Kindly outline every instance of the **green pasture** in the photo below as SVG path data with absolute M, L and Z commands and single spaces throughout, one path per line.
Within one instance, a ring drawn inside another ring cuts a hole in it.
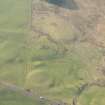
M 100 76 L 97 76 L 96 69 L 97 66 L 101 60 L 103 56 L 102 53 L 103 50 L 97 47 L 95 47 L 88 43 L 81 43 L 79 42 L 66 44 L 68 43 L 63 43 L 63 46 L 67 47 L 68 51 L 64 54 L 61 52 L 63 47 L 60 46 L 60 49 L 57 53 L 57 50 L 56 50 L 58 46 L 51 42 L 45 37 L 41 39 L 37 39 L 34 41 L 30 38 L 32 34 L 29 26 L 30 26 L 31 13 L 31 9 L 30 4 L 31 6 L 31 0 L 0 0 L 0 81 L 5 81 L 14 85 L 22 87 L 25 89 L 29 89 L 34 91 L 35 92 L 36 91 L 43 96 L 48 97 L 48 99 L 55 100 L 61 100 L 66 102 L 71 103 L 73 98 L 81 85 L 91 81 L 95 79 L 100 78 Z M 1 88 L 1 83 L 0 86 L 0 105 L 40 105 L 37 101 L 37 99 L 31 98 L 27 96 L 25 96 L 19 92 L 15 92 L 11 91 L 6 87 L 5 88 Z M 105 93 L 104 95 L 105 89 L 98 87 L 93 88 L 89 88 L 88 91 L 84 91 L 79 98 L 79 105 L 104 105 L 105 103 L 104 99 L 105 95 Z M 49 27 L 48 26 L 52 20 L 56 22 L 56 18 L 54 17 L 53 17 L 48 20 L 48 24 L 46 18 L 44 21 L 45 23 L 41 22 L 41 21 L 35 23 L 39 28 L 43 28 L 45 30 L 49 30 L 52 36 L 55 31 L 56 32 L 53 37 L 59 39 L 61 37 L 56 35 L 58 34 L 62 34 L 62 39 L 65 38 L 65 34 L 69 33 L 66 35 L 66 39 L 69 37 L 73 37 L 73 32 L 67 28 L 66 30 L 64 29 L 67 25 L 67 23 L 65 23 L 63 28 L 59 33 L 56 27 L 52 33 L 53 26 Z M 61 23 L 60 25 L 63 25 L 63 21 L 61 19 L 60 21 L 58 17 L 57 18 Z M 47 27 L 44 27 L 44 23 L 46 26 Z M 62 44 L 61 41 L 60 44 Z

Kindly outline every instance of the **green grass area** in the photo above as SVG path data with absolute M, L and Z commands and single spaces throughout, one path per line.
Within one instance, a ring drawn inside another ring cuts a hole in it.
M 37 101 L 35 97 L 33 98 L 30 97 L 25 95 L 26 94 L 22 94 L 22 93 L 17 91 L 17 92 L 9 90 L 8 88 L 3 88 L 1 89 L 0 87 L 0 105 L 40 105 L 38 101 L 38 99 Z
M 52 14 L 48 21 L 46 18 L 41 21 L 34 21 L 38 28 L 48 32 L 54 39 L 58 40 L 60 47 L 58 53 L 57 50 L 58 46 L 50 41 L 45 37 L 40 37 L 42 38 L 33 40 L 33 34 L 39 34 L 30 32 L 29 28 L 30 20 L 30 0 L 9 0 L 3 1 L 5 0 L 0 0 L 0 81 L 5 81 L 12 84 L 22 87 L 25 89 L 31 89 L 34 91 L 36 91 L 43 96 L 47 97 L 52 100 L 56 100 L 57 99 L 65 101 L 71 103 L 73 97 L 76 93 L 78 89 L 81 85 L 85 83 L 90 82 L 95 79 L 100 78 L 96 72 L 96 68 L 99 62 L 103 56 L 100 48 L 93 46 L 88 43 L 75 42 L 69 44 L 60 42 L 60 40 L 64 39 L 73 38 L 74 32 L 70 29 L 71 25 L 67 24 L 64 20 L 59 20 L 59 17 L 56 17 Z M 0 105 L 39 105 L 36 99 L 25 96 L 19 92 L 15 92 L 11 91 L 7 88 L 0 88 Z M 100 88 L 96 88 L 94 89 L 90 89 L 86 92 L 81 95 L 79 101 L 80 105 L 103 105 L 105 102 L 103 101 L 104 93 L 104 89 L 100 91 Z M 64 55 L 62 52 L 62 45 L 67 47 L 68 51 Z M 57 21 L 60 23 L 56 28 L 52 23 Z M 95 97 L 95 102 L 91 103 L 92 97 Z M 102 103 L 97 101 L 99 97 L 100 101 L 102 97 Z M 63 26 L 61 30 L 62 24 Z
M 84 44 L 81 44 L 77 45 L 73 45 L 73 48 L 70 48 L 70 50 L 67 54 L 63 56 L 59 56 L 59 58 L 56 54 L 56 57 L 52 54 L 55 58 L 52 57 L 52 59 L 49 55 L 45 58 L 40 60 L 40 54 L 39 59 L 37 57 L 37 62 L 35 59 L 33 64 L 33 61 L 31 61 L 33 68 L 33 70 L 28 73 L 26 79 L 26 85 L 27 87 L 32 89 L 36 89 L 40 90 L 43 95 L 48 96 L 52 99 L 60 99 L 66 101 L 70 101 L 75 93 L 81 85 L 87 82 L 89 82 L 96 78 L 95 67 L 96 67 L 98 62 L 101 58 L 102 56 L 99 49 L 94 48 L 89 45 L 90 46 L 88 46 Z M 45 57 L 43 54 L 42 57 Z M 37 52 L 38 54 L 40 53 L 38 52 Z M 90 61 L 91 63 L 91 64 L 89 63 Z M 33 83 L 34 80 L 34 85 Z M 96 55 L 98 56 L 95 56 Z M 49 58 L 51 59 L 48 59 Z
M 93 87 L 83 93 L 80 98 L 79 101 L 79 105 L 83 104 L 81 105 L 88 105 L 86 104 L 91 105 L 104 105 L 105 101 L 104 99 L 105 95 L 104 92 L 105 94 L 105 88 Z
M 0 18 L 1 16 L 0 21 L 0 27 L 1 25 L 0 30 L 1 31 L 3 30 L 4 31 L 8 30 L 7 31 L 17 30 L 16 31 L 25 29 L 26 28 L 28 23 L 27 20 L 29 18 L 28 14 L 30 14 L 26 11 L 29 11 L 29 2 L 30 4 L 29 0 L 18 0 L 18 3 L 17 0 L 7 0 L 6 2 L 3 0 L 1 0 L 0 3 L 0 8 L 1 6 L 0 11 Z

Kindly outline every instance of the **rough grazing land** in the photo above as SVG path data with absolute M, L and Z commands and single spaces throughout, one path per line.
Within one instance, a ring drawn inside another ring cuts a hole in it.
M 0 62 L 0 105 L 105 105 L 105 0 L 72 0 L 71 1 L 66 0 L 67 6 L 62 4 L 56 5 L 50 0 L 6 0 L 6 3 L 4 0 L 0 0 Z M 72 2 L 73 4 L 68 5 Z

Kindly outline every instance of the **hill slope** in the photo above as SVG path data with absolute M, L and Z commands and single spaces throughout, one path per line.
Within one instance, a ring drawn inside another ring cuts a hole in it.
M 105 65 L 104 56 L 105 51 L 104 34 L 104 24 L 105 20 L 104 6 L 105 5 L 103 0 L 98 1 L 98 0 L 91 1 L 91 0 L 84 1 L 82 0 L 74 0 L 79 9 L 69 9 L 63 8 L 53 4 L 39 0 L 25 0 L 21 1 L 21 0 L 16 1 L 12 0 L 7 0 L 7 3 L 1 0 L 0 4 L 2 7 L 0 10 L 1 14 L 0 25 L 1 23 L 0 34 L 0 80 L 1 84 L 0 93 L 1 91 L 0 99 L 1 104 L 7 105 L 11 104 L 18 105 L 23 104 L 27 105 L 42 104 L 40 101 L 40 96 L 42 96 L 49 100 L 55 102 L 52 104 L 59 104 L 63 105 L 64 102 L 75 105 L 104 105 L 105 103 L 104 99 L 105 85 L 105 76 L 104 63 Z M 29 97 L 28 96 L 24 96 L 24 92 L 32 93 L 32 94 L 37 93 L 37 95 Z M 11 92 L 11 86 L 17 88 L 15 92 L 12 90 Z M 43 102 L 45 104 L 49 104 L 48 100 Z M 20 92 L 20 86 L 23 89 Z M 12 4 L 12 8 L 8 9 Z M 24 102 L 21 101 L 23 98 Z

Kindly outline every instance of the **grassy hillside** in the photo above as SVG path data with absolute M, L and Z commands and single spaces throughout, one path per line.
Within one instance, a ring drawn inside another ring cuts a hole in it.
M 69 19 L 69 11 L 44 2 L 37 1 L 33 0 L 33 8 L 31 8 L 31 0 L 6 0 L 8 1 L 1 0 L 0 3 L 0 63 L 0 105 L 39 105 L 46 104 L 44 105 L 50 104 L 47 102 L 41 103 L 39 97 L 42 96 L 54 101 L 58 100 L 59 102 L 74 103 L 80 105 L 104 105 L 105 103 L 104 99 L 105 85 L 104 76 L 102 66 L 104 69 L 104 53 L 105 49 L 96 41 L 95 43 L 89 35 L 87 39 L 83 40 L 84 36 L 80 34 L 78 30 L 76 30 L 72 23 Z M 31 96 L 25 95 L 27 92 L 32 94 L 37 93 L 36 97 L 33 95 Z M 80 24 L 79 20 L 75 21 Z M 100 37 L 97 34 L 96 38 Z M 59 11 L 54 11 L 57 9 Z M 104 37 L 103 32 L 102 37 Z M 15 88 L 15 92 L 14 90 L 13 86 Z M 23 90 L 19 89 L 22 88 Z
M 40 105 L 37 100 L 33 99 L 18 92 L 14 92 L 5 88 L 4 89 L 0 89 L 0 105 L 12 105 L 10 104 L 17 105 Z
M 3 1 L 5 0 L 0 0 L 0 37 L 0 81 L 4 80 L 15 84 L 15 83 L 19 85 L 20 83 L 22 86 L 23 82 L 24 73 L 23 68 L 24 70 L 24 64 L 23 64 L 21 59 L 25 58 L 24 57 L 23 55 L 24 53 L 23 46 L 25 38 L 27 35 L 28 24 L 29 16 L 29 6 L 30 1 L 28 0 L 9 0 Z M 16 92 L 4 86 L 3 87 L 1 83 L 0 85 L 0 105 L 36 105 L 34 104 L 38 105 L 38 102 L 34 99 L 24 95 L 25 94 L 21 94 L 21 92 L 16 91 Z

